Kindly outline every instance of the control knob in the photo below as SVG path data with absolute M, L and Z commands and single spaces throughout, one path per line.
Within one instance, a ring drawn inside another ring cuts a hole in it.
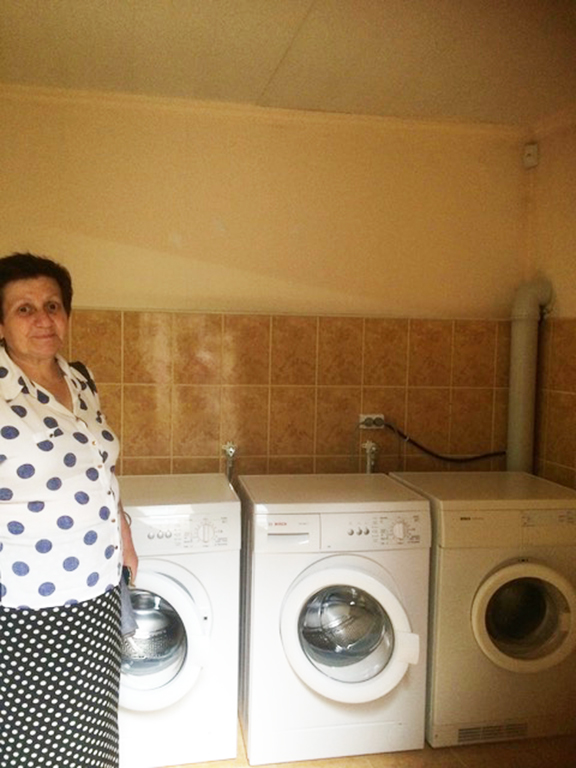
M 393 535 L 395 539 L 399 541 L 403 541 L 406 537 L 407 533 L 407 525 L 403 522 L 398 522 L 393 525 Z
M 198 538 L 202 543 L 207 544 L 215 537 L 215 531 L 212 523 L 205 522 L 198 526 L 196 533 Z

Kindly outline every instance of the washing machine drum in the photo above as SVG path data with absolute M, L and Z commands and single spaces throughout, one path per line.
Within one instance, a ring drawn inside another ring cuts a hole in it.
M 400 598 L 395 582 L 385 569 L 372 561 L 358 556 L 333 556 L 317 563 L 307 569 L 294 581 L 284 599 L 281 611 L 281 639 L 286 657 L 296 675 L 314 691 L 334 701 L 353 703 L 373 701 L 387 694 L 400 683 L 410 666 L 418 663 L 420 655 L 420 638 L 412 629 L 408 613 Z
M 171 604 L 162 597 L 147 590 L 139 589 L 131 589 L 130 596 L 137 626 L 133 634 L 124 638 L 122 646 L 122 667 L 125 674 L 141 676 L 149 674 L 151 670 L 156 673 L 167 668 L 173 668 L 173 674 L 177 674 L 186 656 L 186 634 L 182 620 Z
M 379 673 L 389 661 L 394 647 L 394 632 L 390 618 L 378 601 L 364 591 L 352 586 L 338 585 L 322 589 L 311 597 L 300 614 L 299 623 L 299 632 L 302 647 L 310 660 L 320 668 L 328 670 L 331 677 L 345 681 L 349 679 L 346 668 L 357 665 L 366 659 L 371 659 L 360 674 L 354 670 L 354 679 L 369 679 Z
M 516 672 L 538 672 L 557 665 L 576 649 L 576 594 L 571 584 L 563 577 L 552 569 L 539 563 L 523 561 L 508 565 L 492 574 L 481 586 L 475 596 L 472 607 L 472 625 L 475 638 L 484 654 L 499 667 Z

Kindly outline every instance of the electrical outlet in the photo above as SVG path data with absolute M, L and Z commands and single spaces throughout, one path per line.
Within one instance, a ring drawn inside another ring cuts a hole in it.
M 385 419 L 384 414 L 380 413 L 374 413 L 370 414 L 360 414 L 359 419 L 359 428 L 364 429 L 383 429 L 385 425 Z

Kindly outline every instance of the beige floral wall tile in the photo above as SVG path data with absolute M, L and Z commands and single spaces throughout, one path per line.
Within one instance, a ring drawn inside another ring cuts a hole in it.
M 410 320 L 410 326 L 408 386 L 450 386 L 452 375 L 453 322 L 441 320 Z
M 314 474 L 314 456 L 298 456 L 294 457 L 288 456 L 271 456 L 269 462 L 269 474 Z
M 236 445 L 239 453 L 245 455 L 268 454 L 269 393 L 269 388 L 262 386 L 227 386 L 222 388 L 221 439 L 223 445 L 229 442 Z
M 508 411 L 509 389 L 496 389 L 494 392 L 494 420 L 492 440 L 492 451 L 502 451 L 506 449 L 508 425 Z
M 171 403 L 170 390 L 156 385 L 141 385 L 125 384 L 123 398 L 123 456 L 128 457 L 169 457 L 171 452 L 170 434 L 171 430 Z
M 122 475 L 162 475 L 171 474 L 171 460 L 167 458 L 151 457 L 153 458 L 124 458 L 122 466 Z
M 510 353 L 511 325 L 509 321 L 501 321 L 497 323 L 497 339 L 495 383 L 495 387 L 508 387 L 510 375 Z
M 141 383 L 145 384 L 154 383 L 165 385 L 170 385 L 172 374 L 172 315 L 160 312 L 126 312 L 124 318 L 124 343 L 123 348 L 124 370 L 124 383 Z
M 449 453 L 450 443 L 450 421 L 451 409 L 450 392 L 448 388 L 429 387 L 423 388 L 409 388 L 407 399 L 407 415 L 406 430 L 408 435 L 435 452 L 443 455 Z M 417 449 L 407 443 L 406 450 L 408 454 L 418 453 Z
M 79 359 L 89 367 L 99 385 L 103 383 L 120 383 L 122 379 L 122 313 L 118 311 L 94 310 L 75 310 L 72 314 L 70 338 L 70 359 L 75 360 Z
M 364 385 L 381 386 L 406 386 L 408 358 L 409 322 L 404 320 L 370 318 L 365 321 L 364 362 L 364 374 L 363 381 Z
M 318 319 L 313 317 L 285 316 L 277 316 L 272 319 L 271 378 L 272 384 L 295 385 L 310 385 L 315 384 L 316 378 Z
M 423 453 L 407 453 L 405 460 L 405 471 L 420 472 L 443 471 L 454 471 L 454 465 L 449 462 L 433 456 Z
M 319 385 L 356 385 L 361 383 L 362 373 L 362 353 L 363 321 L 359 318 L 333 317 L 321 317 L 319 323 L 318 380 Z
M 238 456 L 235 463 L 235 478 L 243 474 L 250 475 L 268 474 L 268 461 L 266 456 L 254 456 L 248 457 Z
M 452 383 L 453 387 L 493 387 L 495 379 L 496 349 L 498 323 L 488 321 L 455 321 L 454 326 L 453 365 Z
M 316 459 L 316 474 L 340 474 L 357 473 L 361 471 L 362 467 L 360 456 L 325 456 L 319 455 Z
M 173 328 L 174 346 L 174 384 L 219 384 L 222 376 L 222 339 L 223 319 L 221 315 L 205 314 L 190 314 L 182 313 L 174 316 Z
M 221 464 L 219 458 L 195 458 L 191 457 L 183 458 L 175 457 L 172 462 L 172 472 L 175 474 L 199 474 L 225 472 Z
M 173 388 L 174 401 L 172 431 L 173 457 L 219 457 L 220 447 L 219 435 L 220 431 L 221 397 L 220 386 L 198 386 L 178 385 Z
M 97 387 L 102 411 L 108 423 L 109 423 L 116 435 L 122 438 L 122 387 L 118 384 L 104 384 L 98 383 Z
M 318 394 L 316 436 L 316 455 L 334 455 L 357 456 L 358 434 L 357 425 L 361 400 L 361 387 L 319 387 Z
M 576 393 L 552 391 L 548 395 L 546 447 L 545 460 L 573 469 L 576 465 Z
M 576 319 L 558 319 L 554 321 L 552 333 L 550 353 L 550 372 L 549 387 L 553 390 L 576 393 Z
M 450 441 L 450 452 L 457 455 L 468 454 L 480 454 L 492 451 L 493 410 L 494 404 L 493 391 L 489 389 L 475 388 L 459 388 L 452 391 L 452 411 Z
M 224 319 L 222 370 L 222 381 L 226 384 L 268 384 L 270 371 L 270 320 L 269 316 L 247 315 L 227 315 Z
M 270 456 L 281 455 L 312 455 L 314 450 L 315 402 L 316 392 L 314 387 L 278 386 L 271 388 L 270 428 Z

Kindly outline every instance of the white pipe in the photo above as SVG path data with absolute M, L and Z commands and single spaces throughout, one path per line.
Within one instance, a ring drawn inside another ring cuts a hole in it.
M 533 472 L 537 366 L 538 338 L 538 329 L 542 308 L 549 304 L 552 298 L 552 287 L 549 281 L 542 279 L 522 284 L 516 292 L 512 310 L 508 423 L 507 456 L 507 470 L 512 471 L 520 471 Z

